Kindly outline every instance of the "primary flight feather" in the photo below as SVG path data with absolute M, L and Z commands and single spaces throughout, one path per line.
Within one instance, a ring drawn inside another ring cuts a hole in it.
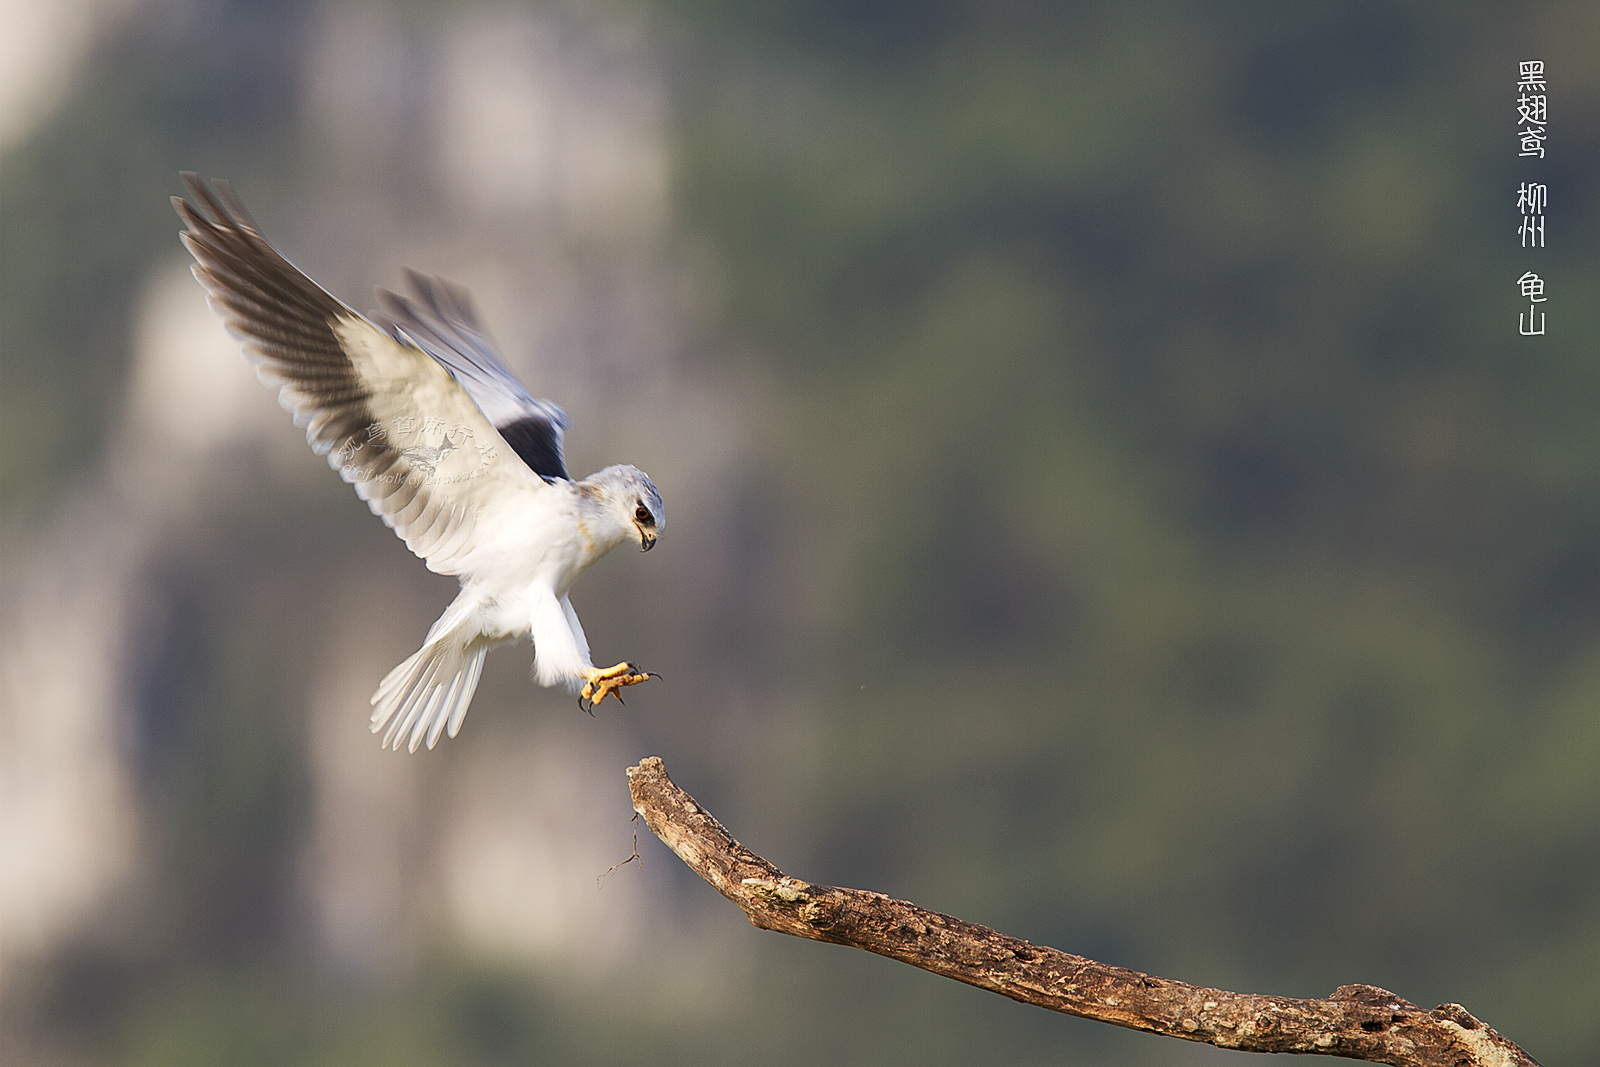
M 498 644 L 531 634 L 538 683 L 578 691 L 585 711 L 652 675 L 627 662 L 597 669 L 567 591 L 584 570 L 616 546 L 634 539 L 648 552 L 665 526 L 662 499 L 647 474 L 629 465 L 614 465 L 577 482 L 566 471 L 562 448 L 567 416 L 557 404 L 533 397 L 496 354 L 463 292 L 437 279 L 407 271 L 410 297 L 380 290 L 383 312 L 363 317 L 324 290 L 272 248 L 226 182 L 208 186 L 192 173 L 184 173 L 190 199 L 172 198 L 186 229 L 180 237 L 197 262 L 192 271 L 263 381 L 279 388 L 279 401 L 305 429 L 308 441 L 432 571 L 459 576 L 462 591 L 430 629 L 421 648 L 389 673 L 372 697 L 372 731 L 387 728 L 384 745 L 433 746 L 442 734 L 456 735 L 476 687 L 485 653 Z

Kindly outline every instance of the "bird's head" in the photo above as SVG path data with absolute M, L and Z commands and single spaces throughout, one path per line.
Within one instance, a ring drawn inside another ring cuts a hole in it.
M 593 489 L 602 509 L 622 533 L 631 529 L 638 538 L 642 552 L 652 549 L 665 526 L 664 506 L 658 490 L 644 472 L 630 465 L 613 465 L 586 479 Z

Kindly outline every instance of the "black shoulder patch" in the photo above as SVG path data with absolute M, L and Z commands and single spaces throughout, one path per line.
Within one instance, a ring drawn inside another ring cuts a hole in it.
M 547 481 L 556 478 L 567 480 L 569 476 L 564 465 L 558 429 L 550 420 L 537 416 L 527 416 L 496 428 L 513 450 L 532 471 Z

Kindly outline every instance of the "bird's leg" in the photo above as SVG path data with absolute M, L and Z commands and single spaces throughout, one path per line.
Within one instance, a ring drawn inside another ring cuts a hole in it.
M 622 662 L 608 668 L 586 668 L 582 671 L 587 680 L 580 693 L 579 708 L 592 715 L 593 709 L 601 703 L 608 694 L 623 702 L 618 691 L 621 687 L 637 684 L 657 675 L 643 670 L 628 662 Z

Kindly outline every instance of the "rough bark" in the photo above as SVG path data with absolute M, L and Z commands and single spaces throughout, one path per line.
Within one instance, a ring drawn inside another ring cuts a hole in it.
M 1538 1067 L 1534 1059 L 1455 1003 L 1427 1011 L 1373 985 L 1346 985 L 1324 1000 L 1233 993 L 1144 974 L 1042 946 L 874 892 L 809 883 L 788 876 L 738 843 L 711 814 L 671 781 L 660 758 L 650 757 L 628 770 L 633 805 L 650 829 L 693 870 L 742 909 L 757 928 L 865 949 L 1030 1004 L 1135 1029 L 1244 1051 L 1327 1054 L 1405 1067 Z

